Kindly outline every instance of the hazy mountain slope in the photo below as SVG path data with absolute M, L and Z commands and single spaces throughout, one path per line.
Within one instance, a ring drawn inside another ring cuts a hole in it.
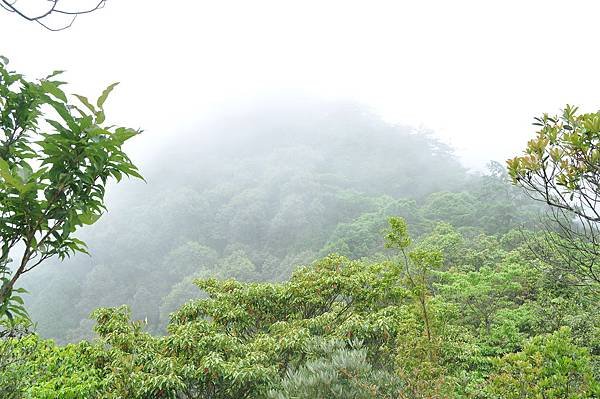
M 131 304 L 135 317 L 146 318 L 157 332 L 167 321 L 168 313 L 197 291 L 191 285 L 192 276 L 214 275 L 249 280 L 276 280 L 288 276 L 293 267 L 331 251 L 338 251 L 355 257 L 372 255 L 382 249 L 380 230 L 389 215 L 405 216 L 417 235 L 427 229 L 429 219 L 418 208 L 422 206 L 439 207 L 442 201 L 451 209 L 467 200 L 454 203 L 455 197 L 427 200 L 427 194 L 440 191 L 473 190 L 473 177 L 468 175 L 446 146 L 429 136 L 416 133 L 409 128 L 388 125 L 359 107 L 346 104 L 298 104 L 287 108 L 282 105 L 229 116 L 200 129 L 196 136 L 187 136 L 164 147 L 144 170 L 148 184 L 132 184 L 112 189 L 120 191 L 100 222 L 81 235 L 90 245 L 91 257 L 79 256 L 66 262 L 46 265 L 26 281 L 34 294 L 27 301 L 41 333 L 61 340 L 85 338 L 90 332 L 87 315 L 96 307 Z

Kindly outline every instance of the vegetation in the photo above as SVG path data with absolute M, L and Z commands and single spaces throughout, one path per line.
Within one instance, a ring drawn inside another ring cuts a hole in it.
M 536 251 L 546 261 L 574 277 L 579 284 L 600 284 L 600 271 L 597 260 L 600 255 L 600 148 L 600 113 L 579 114 L 577 107 L 567 106 L 560 117 L 546 114 L 536 120 L 535 125 L 540 127 L 536 138 L 529 142 L 524 155 L 508 161 L 509 172 L 514 182 L 524 188 L 533 198 L 547 203 L 551 208 L 550 218 L 552 222 L 545 243 L 553 249 L 549 255 L 543 246 Z M 560 260 L 553 259 L 552 253 L 560 254 Z
M 129 185 L 126 199 L 84 236 L 94 257 L 75 256 L 57 268 L 45 267 L 36 276 L 20 279 L 32 293 L 27 302 L 33 320 L 39 323 L 38 333 L 30 333 L 30 325 L 12 322 L 0 338 L 0 398 L 317 398 L 486 399 L 523 398 L 594 398 L 600 396 L 600 318 L 595 284 L 572 284 L 583 280 L 576 269 L 554 267 L 564 255 L 581 256 L 575 248 L 552 246 L 547 234 L 567 242 L 560 229 L 538 230 L 535 222 L 542 208 L 508 183 L 532 176 L 527 161 L 511 161 L 508 174 L 499 164 L 491 164 L 488 175 L 467 174 L 447 148 L 428 136 L 386 124 L 355 106 L 318 104 L 295 112 L 279 108 L 275 119 L 252 115 L 210 127 L 222 137 L 202 147 L 192 145 L 163 148 L 154 168 L 148 168 L 148 186 Z M 21 210 L 7 215 L 5 232 L 12 226 L 30 226 L 27 212 L 53 213 L 30 250 L 60 257 L 84 247 L 70 236 L 75 227 L 97 218 L 103 206 L 102 196 L 91 196 L 93 189 L 103 194 L 107 177 L 139 176 L 120 147 L 134 131 L 102 128 L 104 93 L 95 107 L 79 97 L 89 112 L 75 118 L 57 82 L 46 80 L 8 92 L 7 99 L 33 92 L 32 98 L 56 111 L 64 123 L 48 122 L 55 131 L 34 139 L 38 125 L 32 122 L 26 144 L 1 157 L 9 166 L 0 176 L 5 202 Z M 44 192 L 74 186 L 61 196 L 60 211 L 54 208 Z M 56 245 L 39 246 L 46 232 L 59 222 Z M 76 165 L 77 151 L 53 152 L 57 148 L 80 148 L 89 161 Z M 33 180 L 18 180 L 29 163 Z M 184 166 L 168 160 L 195 159 Z M 530 249 L 543 247 L 545 258 Z M 41 117 L 34 105 L 32 115 Z
M 98 339 L 61 347 L 36 335 L 3 341 L 4 346 L 28 353 L 24 361 L 9 367 L 12 382 L 24 387 L 25 397 L 238 398 L 272 397 L 441 398 L 501 398 L 514 397 L 591 398 L 599 394 L 598 369 L 600 315 L 595 308 L 594 295 L 557 285 L 534 266 L 538 260 L 530 254 L 525 240 L 515 239 L 515 233 L 467 238 L 446 223 L 412 245 L 402 219 L 391 219 L 387 241 L 401 252 L 381 261 L 353 260 L 334 254 L 295 271 L 289 281 L 281 283 L 238 282 L 234 280 L 200 279 L 195 283 L 208 296 L 188 302 L 172 315 L 166 336 L 153 336 L 144 331 L 145 323 L 132 321 L 127 307 L 97 309 L 94 314 Z M 491 249 L 487 254 L 476 251 L 483 239 Z M 472 264 L 469 256 L 462 258 L 456 254 L 478 254 L 478 263 Z M 549 312 L 548 305 L 560 308 L 563 312 Z
M 15 288 L 15 283 L 25 274 L 55 255 L 61 259 L 77 252 L 86 252 L 85 243 L 72 235 L 79 226 L 92 224 L 99 219 L 104 208 L 104 197 L 107 180 L 112 176 L 118 181 L 124 176 L 142 177 L 122 149 L 124 142 L 140 132 L 122 127 L 109 127 L 105 126 L 104 102 L 115 85 L 108 86 L 94 106 L 84 96 L 76 96 L 85 111 L 71 103 L 60 87 L 64 83 L 53 79 L 61 72 L 56 72 L 38 82 L 27 81 L 22 75 L 9 71 L 6 66 L 7 60 L 0 57 L 0 177 L 0 244 L 0 325 L 13 322 L 15 316 L 26 317 L 22 298 L 16 294 L 24 290 Z M 19 255 L 15 266 L 11 267 L 11 256 Z

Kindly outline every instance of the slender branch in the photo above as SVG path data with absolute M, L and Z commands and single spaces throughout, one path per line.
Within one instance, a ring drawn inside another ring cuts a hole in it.
M 105 5 L 107 0 L 100 0 L 94 7 L 87 10 L 75 11 L 69 11 L 59 10 L 57 9 L 53 12 L 68 15 L 79 15 L 91 13 L 102 8 L 104 8 Z
M 14 4 L 17 2 L 15 1 L 11 3 L 6 0 L 0 0 L 6 8 L 13 12 L 17 14 L 21 17 L 31 22 L 39 20 L 44 18 L 51 14 L 55 9 L 58 3 L 58 0 L 51 1 L 52 3 L 51 8 L 42 14 L 35 17 L 31 17 L 27 15 L 17 8 Z
M 71 27 L 79 15 L 91 13 L 100 9 L 104 8 L 107 0 L 99 0 L 95 5 L 90 8 L 81 10 L 67 10 L 58 8 L 59 0 L 49 0 L 52 4 L 49 9 L 36 16 L 29 16 L 16 5 L 17 1 L 0 0 L 0 6 L 7 11 L 15 13 L 24 19 L 31 22 L 36 22 L 47 30 L 55 32 L 64 30 Z M 53 14 L 58 14 L 72 17 L 70 21 L 63 26 L 56 28 L 49 26 L 45 20 Z

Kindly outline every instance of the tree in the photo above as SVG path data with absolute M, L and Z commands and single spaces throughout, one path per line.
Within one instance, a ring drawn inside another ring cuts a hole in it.
M 81 105 L 72 104 L 61 88 L 64 83 L 54 79 L 58 72 L 36 82 L 28 81 L 21 75 L 6 69 L 7 60 L 0 57 L 0 310 L 0 321 L 6 316 L 11 323 L 15 315 L 26 317 L 22 299 L 15 294 L 23 291 L 14 287 L 18 279 L 51 257 L 65 258 L 77 252 L 87 253 L 85 243 L 73 236 L 78 227 L 92 224 L 98 220 L 105 209 L 104 196 L 108 179 L 112 177 L 118 181 L 124 176 L 142 178 L 136 167 L 122 150 L 123 143 L 141 132 L 128 128 L 105 125 L 104 101 L 116 84 L 112 84 L 103 92 L 94 106 L 84 96 L 75 95 Z M 15 256 L 15 265 L 11 267 L 13 260 Z
M 600 178 L 600 112 L 579 114 L 577 107 L 567 105 L 560 116 L 550 116 L 546 114 L 536 119 L 534 125 L 539 126 L 537 137 L 529 142 L 524 154 L 507 161 L 509 174 L 514 184 L 521 186 L 533 198 L 550 206 L 550 220 L 555 223 L 548 227 L 557 234 L 546 234 L 545 239 L 550 248 L 558 252 L 560 260 L 553 263 L 576 277 L 578 283 L 600 282 L 600 270 L 598 263 L 600 256 Z M 543 251 L 543 247 L 536 246 L 544 259 L 549 260 L 548 251 Z
M 489 337 L 491 328 L 498 310 L 512 305 L 510 295 L 514 292 L 518 291 L 520 287 L 518 283 L 514 281 L 516 273 L 512 270 L 498 272 L 487 267 L 483 267 L 479 270 L 463 273 L 459 272 L 447 273 L 451 284 L 443 287 L 449 297 L 461 305 L 461 311 L 466 321 L 470 323 L 475 327 L 483 327 Z
M 600 392 L 600 386 L 594 377 L 590 356 L 587 350 L 573 344 L 570 330 L 565 327 L 551 334 L 536 336 L 524 345 L 523 351 L 508 354 L 497 360 L 497 370 L 491 376 L 488 388 L 493 398 L 519 399 L 524 398 L 573 399 L 597 397 Z
M 397 398 L 402 386 L 400 379 L 394 373 L 374 368 L 367 359 L 368 352 L 361 348 L 354 348 L 348 349 L 345 342 L 319 340 L 316 345 L 321 352 L 319 357 L 310 360 L 300 367 L 294 370 L 290 370 L 282 381 L 280 389 L 269 393 L 270 399 L 312 398 L 355 399 Z
M 423 319 L 428 342 L 431 343 L 433 339 L 433 335 L 429 303 L 431 293 L 429 289 L 429 276 L 431 271 L 440 268 L 443 262 L 443 257 L 440 251 L 432 248 L 417 248 L 407 253 L 407 248 L 411 245 L 411 241 L 406 223 L 403 218 L 391 217 L 389 221 L 390 228 L 385 237 L 386 241 L 385 247 L 397 249 L 401 253 L 403 260 L 404 271 L 408 286 L 418 303 Z M 429 353 L 430 358 L 434 357 L 432 350 Z
M 32 7 L 21 6 L 17 4 L 19 0 L 0 0 L 0 6 L 9 12 L 14 13 L 28 21 L 35 22 L 47 29 L 51 31 L 59 31 L 69 28 L 74 22 L 77 16 L 93 12 L 104 7 L 106 0 L 92 0 L 96 2 L 87 7 L 74 9 L 61 7 L 65 3 L 58 0 L 37 1 L 41 7 L 35 7 L 40 10 L 31 11 L 27 9 Z M 57 27 L 52 27 L 49 23 L 51 19 L 56 19 L 53 17 L 59 17 Z

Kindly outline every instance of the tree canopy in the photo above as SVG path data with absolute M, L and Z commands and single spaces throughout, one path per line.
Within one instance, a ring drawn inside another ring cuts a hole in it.
M 600 257 L 600 150 L 600 112 L 590 113 L 579 113 L 577 107 L 567 105 L 560 116 L 551 116 L 547 114 L 537 118 L 534 124 L 539 127 L 536 138 L 529 141 L 524 155 L 516 157 L 508 161 L 508 170 L 514 183 L 524 188 L 532 197 L 549 205 L 551 209 L 550 219 L 555 223 L 549 228 L 558 234 L 550 234 L 546 236 L 548 245 L 561 250 L 561 259 L 555 264 L 575 277 L 579 283 L 600 283 L 600 270 L 597 262 Z M 550 259 L 542 248 L 538 248 L 538 252 L 548 260 Z
M 407 224 L 400 218 L 391 218 L 387 238 L 394 251 L 381 261 L 355 260 L 333 254 L 296 270 L 288 281 L 273 283 L 200 278 L 194 283 L 204 293 L 172 312 L 166 336 L 153 336 L 146 331 L 146 321 L 132 321 L 130 310 L 125 306 L 94 310 L 96 340 L 61 346 L 37 336 L 0 341 L 0 350 L 10 351 L 17 360 L 0 373 L 1 392 L 24 392 L 26 397 L 167 398 L 301 398 L 324 397 L 355 398 L 469 398 L 488 399 L 538 397 L 560 399 L 593 398 L 600 393 L 597 362 L 600 354 L 600 318 L 593 298 L 585 292 L 557 287 L 537 268 L 524 240 L 514 241 L 513 233 L 487 238 L 488 253 L 476 250 L 482 237 L 468 238 L 445 224 L 417 242 L 409 239 Z M 480 261 L 472 264 L 467 254 L 476 252 Z M 479 268 L 482 262 L 493 266 Z
M 540 119 L 542 133 L 530 143 L 526 155 L 509 161 L 509 172 L 495 162 L 485 174 L 467 173 L 446 146 L 430 136 L 384 122 L 358 106 L 339 103 L 288 109 L 283 105 L 209 124 L 215 139 L 202 141 L 187 136 L 162 149 L 147 174 L 150 185 L 132 184 L 104 218 L 107 181 L 141 176 L 122 148 L 138 131 L 106 123 L 104 105 L 113 83 L 93 102 L 82 96 L 66 94 L 58 72 L 35 82 L 7 69 L 4 58 L 0 65 L 0 219 L 1 261 L 0 398 L 118 398 L 227 399 L 231 398 L 480 399 L 588 399 L 600 397 L 600 316 L 596 286 L 572 262 L 594 262 L 594 240 L 581 220 L 594 223 L 593 211 L 580 204 L 590 183 L 569 183 L 593 173 L 593 167 L 578 159 L 594 152 L 595 115 L 579 116 L 569 107 L 562 122 L 548 116 Z M 552 230 L 539 229 L 535 221 L 546 208 L 510 184 L 511 179 L 560 213 Z M 560 174 L 551 164 L 558 147 Z M 38 330 L 28 323 L 25 304 Z M 25 286 L 32 295 L 20 295 Z
M 29 81 L 23 76 L 7 69 L 7 59 L 1 58 L 0 63 L 0 212 L 2 216 L 0 220 L 0 320 L 7 318 L 12 321 L 15 316 L 25 317 L 22 298 L 15 294 L 23 291 L 14 286 L 23 275 L 52 257 L 63 259 L 77 252 L 87 252 L 85 243 L 73 235 L 80 226 L 92 224 L 99 219 L 105 207 L 104 200 L 106 185 L 109 178 L 120 180 L 124 176 L 140 177 L 136 167 L 122 150 L 123 143 L 140 132 L 129 128 L 109 126 L 105 123 L 104 103 L 115 84 L 108 87 L 93 106 L 84 96 L 75 95 L 80 104 L 74 105 L 61 88 L 64 83 L 55 79 L 61 72 L 56 72 L 38 81 Z

